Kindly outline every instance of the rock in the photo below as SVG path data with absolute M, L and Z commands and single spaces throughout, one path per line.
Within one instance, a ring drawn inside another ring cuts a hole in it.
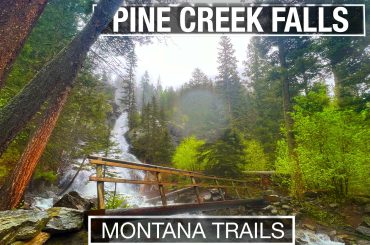
M 77 231 L 81 229 L 83 224 L 83 211 L 75 209 L 54 207 L 48 210 L 49 215 L 52 217 L 46 225 L 46 227 L 42 230 L 53 234 L 58 233 L 62 233 L 66 232 Z
M 308 229 L 312 231 L 315 231 L 316 229 L 315 225 L 309 224 L 310 223 L 306 223 L 302 224 L 302 227 Z
M 280 201 L 280 197 L 277 195 L 267 195 L 263 197 L 265 198 L 264 199 L 272 203 L 275 202 L 276 202 Z
M 268 189 L 270 190 L 266 190 L 262 193 L 264 193 L 264 195 L 273 195 L 277 193 L 273 190 Z
M 271 214 L 275 215 L 279 213 L 278 212 L 277 209 L 272 209 L 271 212 Z
M 222 200 L 222 196 L 220 195 L 216 196 L 212 196 L 212 200 L 214 201 L 218 201 Z
M 270 210 L 274 209 L 274 206 L 270 205 L 267 206 L 262 209 L 265 210 Z
M 206 201 L 211 201 L 212 199 L 212 194 L 210 193 L 205 193 L 203 196 L 203 200 Z
M 337 231 L 335 230 L 333 230 L 328 233 L 330 234 L 328 234 L 331 239 L 334 239 L 337 233 Z
M 7 211 L 0 212 L 0 244 L 8 244 L 15 241 L 25 241 L 31 239 L 41 232 L 42 229 L 49 220 L 50 218 L 46 211 L 26 210 L 13 210 Z
M 93 204 L 88 200 L 86 200 L 80 196 L 77 192 L 73 191 L 71 191 L 63 196 L 63 197 L 54 204 L 53 207 L 64 207 L 73 209 L 84 210 L 89 210 L 92 208 Z
M 360 226 L 356 228 L 356 231 L 366 236 L 370 237 L 370 228 L 362 226 Z
M 291 210 L 291 207 L 288 205 L 282 205 L 282 208 L 286 210 Z
M 271 203 L 275 206 L 280 206 L 282 204 L 279 202 L 278 202 Z
M 336 203 L 332 203 L 328 205 L 330 206 L 328 207 L 333 208 L 337 208 L 339 205 Z

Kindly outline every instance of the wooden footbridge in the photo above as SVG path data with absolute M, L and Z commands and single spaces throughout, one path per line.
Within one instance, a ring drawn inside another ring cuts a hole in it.
M 252 198 L 249 188 L 251 181 L 248 179 L 244 180 L 219 177 L 206 175 L 200 172 L 189 171 L 168 167 L 125 161 L 94 156 L 88 156 L 90 164 L 96 165 L 96 176 L 90 176 L 89 181 L 97 181 L 97 194 L 98 210 L 89 211 L 87 215 L 155 215 L 174 214 L 198 211 L 202 211 L 228 208 L 241 206 L 245 206 L 253 208 L 262 208 L 268 204 L 263 198 Z M 104 182 L 116 183 L 131 184 L 156 186 L 158 190 L 159 195 L 153 199 L 161 200 L 162 206 L 135 208 L 109 210 L 105 208 L 105 193 Z M 115 167 L 141 171 L 148 173 L 152 176 L 154 180 L 143 180 L 107 177 L 106 172 L 107 167 Z M 196 203 L 168 205 L 167 197 L 184 190 L 193 190 L 196 198 Z M 216 189 L 221 197 L 220 201 L 205 202 L 201 196 L 201 188 L 210 189 Z M 253 172 L 247 172 L 248 176 L 264 179 L 274 173 L 269 171 Z M 172 191 L 168 193 L 165 189 L 173 187 L 180 188 L 180 190 Z M 231 197 L 231 190 L 235 198 L 228 200 L 226 196 Z

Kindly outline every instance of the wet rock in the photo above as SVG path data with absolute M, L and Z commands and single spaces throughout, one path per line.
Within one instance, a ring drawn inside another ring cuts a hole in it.
M 64 207 L 73 209 L 84 210 L 89 210 L 93 207 L 93 203 L 90 201 L 83 198 L 75 191 L 71 191 L 63 196 L 63 197 L 54 204 L 53 207 Z
M 335 230 L 331 230 L 333 231 L 330 231 L 328 235 L 329 235 L 331 239 L 334 239 L 337 233 L 337 231 Z
M 28 210 L 14 210 L 8 211 L 0 212 L 0 244 L 8 244 L 15 241 L 22 241 L 31 239 L 41 232 L 42 229 L 49 220 L 50 219 L 48 213 L 44 211 Z
M 356 231 L 366 236 L 370 237 L 370 228 L 364 226 L 360 226 L 356 228 Z
M 278 214 L 278 210 L 276 209 L 272 209 L 271 212 L 271 214 L 275 215 Z
M 50 209 L 49 208 L 48 212 L 51 217 L 51 218 L 44 229 L 43 230 L 50 233 L 54 234 L 57 233 L 62 233 L 74 231 L 77 231 L 81 229 L 83 224 L 83 211 L 74 209 L 66 208 L 55 207 Z
M 268 201 L 274 203 L 272 202 L 276 202 L 280 201 L 280 197 L 277 195 L 268 195 L 264 196 L 264 199 Z

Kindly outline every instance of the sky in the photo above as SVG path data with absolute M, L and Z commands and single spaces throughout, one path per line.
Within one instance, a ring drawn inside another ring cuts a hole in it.
M 189 35 L 177 36 L 168 36 L 165 40 L 157 38 L 153 38 L 153 43 L 148 45 L 137 46 L 136 51 L 138 59 L 138 64 L 136 73 L 138 83 L 146 70 L 148 71 L 153 83 L 156 83 L 159 76 L 161 81 L 162 86 L 178 88 L 184 83 L 189 81 L 192 73 L 195 68 L 199 68 L 212 79 L 217 75 L 217 62 L 218 44 L 220 35 L 204 36 L 187 36 Z M 235 50 L 235 54 L 238 61 L 238 69 L 241 74 L 242 71 L 242 62 L 246 60 L 247 51 L 247 47 L 250 37 L 244 36 L 230 36 Z

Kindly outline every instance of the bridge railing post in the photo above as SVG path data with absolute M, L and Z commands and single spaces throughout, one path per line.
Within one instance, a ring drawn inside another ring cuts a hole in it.
M 225 199 L 222 188 L 220 187 L 218 186 L 220 186 L 218 181 L 219 180 L 215 179 L 216 187 L 217 185 L 219 193 L 221 196 L 222 200 L 226 200 Z
M 105 209 L 105 205 L 104 196 L 105 195 L 104 190 L 104 182 L 102 181 L 98 181 L 97 184 L 97 193 L 98 209 Z M 96 175 L 98 178 L 102 178 L 103 176 L 103 165 L 97 165 L 96 170 Z
M 198 186 L 194 186 L 194 190 L 196 195 L 197 201 L 199 204 L 203 202 L 202 201 L 200 197 L 199 187 Z M 191 176 L 191 178 L 192 184 L 196 185 L 197 184 L 195 179 L 194 176 Z
M 157 179 L 159 193 L 161 197 L 162 204 L 163 206 L 167 206 L 167 202 L 165 194 L 164 186 L 161 184 L 159 183 L 162 181 L 162 177 L 160 172 L 156 172 L 156 181 Z
M 232 185 L 235 191 L 238 198 L 239 200 L 241 198 L 238 191 L 237 187 L 234 182 L 235 181 L 232 181 Z

